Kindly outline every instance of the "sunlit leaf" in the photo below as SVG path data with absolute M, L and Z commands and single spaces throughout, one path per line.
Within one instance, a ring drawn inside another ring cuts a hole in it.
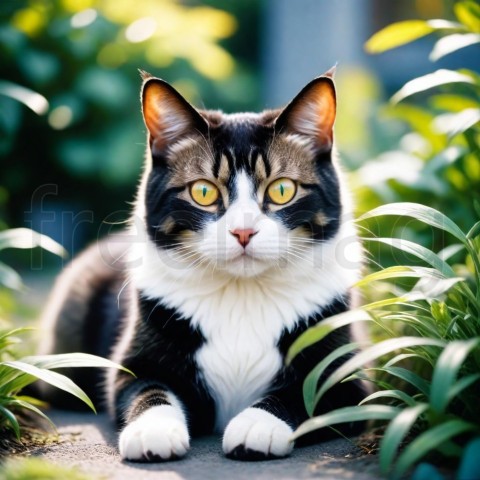
M 453 235 L 463 243 L 466 243 L 466 236 L 456 224 L 445 215 L 430 207 L 416 203 L 403 202 L 399 203 L 391 203 L 376 208 L 362 215 L 357 221 L 362 221 L 371 218 L 386 215 L 406 216 L 410 217 L 437 228 L 447 231 Z
M 454 22 L 445 21 L 446 20 L 431 20 L 427 21 L 419 20 L 410 20 L 393 23 L 376 33 L 366 42 L 365 47 L 366 51 L 373 54 L 380 53 L 408 43 L 423 37 L 436 30 L 454 30 L 463 29 L 462 25 Z
M 480 108 L 469 108 L 457 113 L 447 113 L 439 115 L 434 119 L 433 126 L 434 130 L 440 133 L 448 135 L 450 139 L 461 133 L 463 133 L 470 128 L 480 122 Z
M 407 405 L 412 406 L 416 404 L 416 400 L 411 397 L 411 396 L 400 390 L 389 389 L 387 390 L 381 390 L 373 393 L 368 396 L 359 403 L 360 406 L 370 401 L 380 398 L 390 398 L 402 401 Z
M 59 256 L 65 257 L 67 254 L 64 248 L 58 243 L 47 236 L 26 228 L 13 228 L 15 229 L 10 229 L 0 232 L 0 250 L 8 248 L 29 249 L 37 247 L 40 247 Z
M 465 109 L 470 108 L 479 108 L 480 104 L 480 99 L 478 100 L 464 96 L 455 94 L 439 94 L 432 96 L 429 100 L 429 102 L 435 109 L 444 110 L 452 112 L 460 112 Z
M 455 14 L 460 22 L 466 26 L 472 31 L 475 32 L 480 33 L 480 5 L 475 1 L 463 1 L 461 2 L 456 2 L 453 7 Z
M 77 367 L 87 367 L 110 368 L 120 369 L 129 373 L 133 373 L 132 372 L 118 364 L 108 359 L 93 355 L 84 353 L 66 353 L 68 354 L 41 355 L 21 358 L 23 362 L 28 363 L 42 369 L 53 369 Z
M 432 277 L 440 278 L 441 279 L 446 277 L 442 273 L 435 269 L 425 267 L 407 266 L 392 266 L 368 275 L 363 278 L 354 285 L 358 287 L 362 287 L 376 281 L 386 280 L 387 279 L 409 277 L 413 278 Z
M 44 115 L 49 110 L 49 104 L 46 98 L 40 94 L 22 86 L 2 80 L 0 82 L 0 94 L 14 99 L 22 103 L 39 115 Z
M 20 371 L 49 383 L 51 385 L 67 392 L 78 398 L 88 405 L 95 412 L 95 407 L 86 393 L 71 380 L 67 377 L 56 372 L 51 371 L 39 368 L 33 365 L 19 361 L 8 361 L 0 363 L 0 366 L 10 367 L 11 369 Z
M 10 267 L 1 262 L 0 263 L 0 284 L 8 288 L 15 290 L 19 290 L 23 287 L 23 283 L 21 278 L 19 274 L 14 270 Z
M 357 406 L 348 407 L 344 407 L 310 419 L 301 424 L 293 434 L 292 440 L 296 439 L 305 434 L 324 427 L 342 423 L 370 420 L 390 420 L 400 413 L 401 410 L 397 407 L 381 405 L 365 405 L 361 407 Z
M 406 473 L 414 464 L 428 453 L 432 451 L 446 441 L 459 435 L 476 429 L 475 425 L 458 419 L 454 419 L 440 424 L 427 430 L 412 441 L 405 449 L 399 457 L 394 468 L 392 478 L 397 479 Z
M 432 51 L 429 57 L 431 61 L 436 61 L 441 58 L 458 50 L 466 47 L 480 42 L 480 35 L 473 33 L 468 33 L 466 34 L 454 34 L 446 36 L 441 38 L 436 42 Z
M 296 339 L 289 349 L 286 359 L 286 363 L 288 364 L 304 349 L 318 342 L 325 337 L 331 332 L 336 329 L 360 321 L 371 321 L 372 319 L 370 315 L 363 310 L 352 310 L 331 317 L 322 321 L 318 324 L 310 328 Z
M 393 351 L 416 346 L 424 346 L 428 345 L 432 346 L 443 347 L 446 343 L 440 340 L 431 338 L 409 337 L 399 337 L 385 340 L 363 350 L 358 353 L 352 358 L 348 360 L 333 372 L 323 383 L 316 395 L 315 400 L 316 405 L 319 401 L 328 390 L 336 384 L 340 382 L 346 377 L 367 364 Z
M 428 404 L 420 403 L 406 408 L 402 411 L 390 422 L 380 443 L 380 467 L 384 475 L 387 474 L 397 453 L 402 442 L 412 427 L 418 419 L 428 408 Z
M 370 242 L 377 242 L 392 246 L 405 252 L 414 255 L 432 266 L 441 273 L 444 277 L 451 278 L 455 278 L 455 273 L 451 267 L 430 250 L 420 245 L 408 240 L 392 238 L 363 238 L 362 240 Z
M 392 103 L 397 103 L 414 94 L 436 87 L 453 83 L 457 83 L 474 84 L 474 80 L 468 75 L 451 70 L 441 69 L 434 72 L 414 79 L 408 82 L 396 93 L 395 93 L 391 99 Z

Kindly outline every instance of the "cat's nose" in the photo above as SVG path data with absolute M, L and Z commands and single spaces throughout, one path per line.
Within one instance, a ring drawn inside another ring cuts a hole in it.
M 245 248 L 250 241 L 251 237 L 252 237 L 257 233 L 255 230 L 251 229 L 235 229 L 230 231 L 231 234 L 236 237 L 241 246 Z

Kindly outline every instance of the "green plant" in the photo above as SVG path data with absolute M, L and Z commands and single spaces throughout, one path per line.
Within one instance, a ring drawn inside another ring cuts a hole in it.
M 79 398 L 95 411 L 95 407 L 85 393 L 67 377 L 53 370 L 62 368 L 83 367 L 124 368 L 108 360 L 91 355 L 79 353 L 56 355 L 32 356 L 16 359 L 18 348 L 21 341 L 18 335 L 32 329 L 24 328 L 8 329 L 0 324 L 0 429 L 7 428 L 13 431 L 16 437 L 20 440 L 21 432 L 21 423 L 15 413 L 20 410 L 27 410 L 36 414 L 51 423 L 48 418 L 38 407 L 40 402 L 33 398 L 21 395 L 22 389 L 39 379 L 44 381 Z M 49 238 L 27 229 L 20 228 L 7 230 L 0 232 L 0 251 L 9 248 L 19 248 L 30 249 L 38 246 L 60 256 L 65 253 L 61 246 Z M 5 264 L 0 262 L 0 288 L 19 289 L 23 288 L 21 279 L 17 272 Z M 9 323 L 4 321 L 5 326 Z
M 359 212 L 362 213 L 384 203 L 406 201 L 424 204 L 440 210 L 465 230 L 478 219 L 471 199 L 480 200 L 480 78 L 477 70 L 463 68 L 458 70 L 440 69 L 407 82 L 378 113 L 383 120 L 406 132 L 400 139 L 397 147 L 386 150 L 378 157 L 366 163 L 354 173 L 354 181 L 359 190 Z M 376 33 L 365 45 L 367 52 L 377 55 L 427 35 L 440 37 L 433 45 L 430 60 L 435 61 L 467 47 L 480 51 L 480 5 L 473 1 L 457 1 L 452 5 L 456 21 L 440 19 L 428 20 L 412 20 L 395 23 Z M 398 228 L 420 243 L 431 242 L 439 249 L 443 247 L 444 237 L 436 236 L 411 224 L 406 227 L 397 223 Z M 391 230 L 385 219 L 381 225 Z
M 332 362 L 355 348 L 356 344 L 348 345 L 336 350 L 329 359 L 315 368 L 306 379 L 304 386 L 304 396 L 307 409 L 313 415 L 316 404 L 330 387 L 339 382 L 361 379 L 374 382 L 379 390 L 367 397 L 360 405 L 329 412 L 308 420 L 295 433 L 295 438 L 313 430 L 338 423 L 360 420 L 388 420 L 389 424 L 380 445 L 380 466 L 383 473 L 398 478 L 428 454 L 435 452 L 446 457 L 461 457 L 463 445 L 480 438 L 480 413 L 478 406 L 480 389 L 480 221 L 465 233 L 452 221 L 436 210 L 418 204 L 400 203 L 380 207 L 364 215 L 359 221 L 390 215 L 407 216 L 451 234 L 459 241 L 464 255 L 464 262 L 451 266 L 447 261 L 445 252 L 436 253 L 414 242 L 393 238 L 369 238 L 364 240 L 384 243 L 415 257 L 425 265 L 404 265 L 385 268 L 366 276 L 357 286 L 369 285 L 380 281 L 412 278 L 417 280 L 413 287 L 400 292 L 400 286 L 396 285 L 397 295 L 366 305 L 361 309 L 333 317 L 306 332 L 293 344 L 288 357 L 289 361 L 303 349 L 315 343 L 335 329 L 348 324 L 367 321 L 372 322 L 383 331 L 383 339 L 357 353 L 318 385 L 319 380 Z M 408 435 L 412 442 L 400 453 L 400 448 Z M 405 335 L 398 337 L 395 331 L 400 324 Z M 375 360 L 375 366 L 367 366 Z

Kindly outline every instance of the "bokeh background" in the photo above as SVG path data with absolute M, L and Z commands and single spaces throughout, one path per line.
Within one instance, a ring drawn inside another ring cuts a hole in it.
M 435 110 L 447 103 L 448 91 L 434 99 L 417 97 L 414 102 L 392 106 L 388 99 L 408 80 L 440 68 L 468 68 L 478 72 L 480 60 L 478 44 L 452 53 L 433 64 L 427 59 L 435 39 L 432 35 L 376 56 L 365 53 L 364 44 L 371 35 L 392 22 L 414 18 L 454 19 L 451 0 L 241 0 L 0 0 L 0 229 L 24 226 L 51 236 L 73 255 L 86 244 L 119 227 L 127 218 L 144 157 L 145 131 L 139 109 L 140 68 L 171 82 L 182 94 L 197 106 L 228 111 L 259 110 L 284 105 L 309 81 L 338 62 L 337 80 L 339 104 L 335 138 L 356 197 L 358 213 L 391 201 L 418 201 L 442 210 L 466 230 L 477 218 L 471 203 L 480 193 L 480 169 L 477 161 L 448 148 L 461 148 L 432 126 Z M 35 315 L 55 274 L 66 261 L 48 253 L 37 251 L 2 252 L 0 261 L 8 255 L 8 264 L 22 271 L 28 288 L 20 294 L 20 303 L 0 291 L 3 313 L 25 318 Z M 442 239 L 414 226 L 402 225 L 402 235 L 442 246 Z

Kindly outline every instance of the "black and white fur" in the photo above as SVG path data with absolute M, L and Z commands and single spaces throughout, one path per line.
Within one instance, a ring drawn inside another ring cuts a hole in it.
M 129 231 L 97 243 L 75 260 L 60 278 L 45 313 L 49 334 L 43 352 L 83 351 L 108 356 L 135 372 L 136 377 L 115 369 L 108 373 L 105 390 L 108 408 L 120 426 L 119 453 L 127 460 L 152 461 L 180 458 L 188 452 L 191 436 L 217 432 L 223 435 L 223 450 L 228 457 L 240 459 L 266 459 L 287 456 L 292 450 L 291 434 L 308 416 L 303 403 L 302 383 L 312 368 L 337 347 L 351 340 L 347 327 L 304 351 L 288 367 L 283 362 L 289 347 L 303 331 L 327 317 L 349 309 L 351 287 L 359 278 L 361 251 L 351 219 L 350 207 L 332 151 L 336 93 L 330 74 L 315 79 L 283 110 L 231 115 L 193 109 L 170 85 L 146 75 L 142 95 L 144 118 L 149 131 L 147 161 Z M 316 413 L 358 403 L 365 396 L 361 383 L 349 382 L 333 388 L 318 405 Z M 215 183 L 221 194 L 218 202 L 209 208 L 197 205 L 189 196 L 188 184 L 202 178 Z M 285 176 L 297 182 L 297 196 L 286 205 L 272 205 L 265 191 L 270 182 Z M 94 370 L 71 371 L 73 378 L 97 400 L 103 396 Z M 250 228 L 256 232 L 245 247 L 231 231 Z M 55 404 L 72 406 L 65 398 L 46 392 Z M 310 442 L 327 437 L 329 431 L 312 436 Z M 349 425 L 343 431 L 353 433 L 357 427 Z

